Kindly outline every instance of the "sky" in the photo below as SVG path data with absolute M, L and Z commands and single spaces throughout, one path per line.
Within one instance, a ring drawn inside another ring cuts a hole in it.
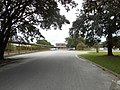
M 65 12 L 67 11 L 63 8 L 65 7 L 59 6 L 60 8 L 60 13 L 61 15 L 65 15 L 66 17 L 70 22 L 70 24 L 67 24 L 63 25 L 62 30 L 57 30 L 59 29 L 55 30 L 53 29 L 49 30 L 45 31 L 47 30 L 41 30 L 41 34 L 44 36 L 47 41 L 48 41 L 53 45 L 55 45 L 57 43 L 64 43 L 65 42 L 65 38 L 68 37 L 69 37 L 69 29 L 72 25 L 72 22 L 76 20 L 76 15 L 77 11 L 76 11 L 77 7 L 79 9 L 83 6 L 82 5 L 83 0 L 74 0 L 77 4 L 78 2 L 78 5 L 76 8 L 72 9 L 68 12 Z

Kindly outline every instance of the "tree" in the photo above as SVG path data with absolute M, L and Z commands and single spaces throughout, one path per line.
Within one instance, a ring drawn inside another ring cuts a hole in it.
M 67 37 L 66 40 L 68 49 L 69 48 L 73 48 L 77 49 L 77 48 L 78 43 L 82 43 L 80 42 L 84 43 L 85 43 L 85 42 L 84 38 L 80 37 L 77 38 L 73 37 Z
M 86 46 L 83 42 L 79 42 L 77 45 L 77 50 L 84 50 L 84 49 Z
M 94 29 L 93 31 L 93 26 L 89 24 L 91 24 L 92 23 L 88 21 L 90 20 L 86 19 L 89 18 L 87 16 L 83 11 L 82 9 L 81 12 L 79 16 L 77 17 L 76 21 L 73 22 L 72 27 L 71 29 L 70 27 L 70 35 L 76 37 L 74 38 L 78 38 L 80 36 L 83 38 L 85 38 L 85 44 L 86 42 L 87 46 L 92 47 L 95 43 L 100 42 L 100 38 L 96 36 Z
M 40 44 L 50 46 L 51 46 L 51 43 L 44 39 L 40 40 L 36 40 L 38 41 L 35 43 Z
M 113 48 L 119 48 L 120 50 L 120 36 L 114 36 L 113 39 Z M 103 47 L 107 47 L 108 43 L 107 45 L 107 41 L 104 41 L 102 44 Z
M 120 6 L 119 8 L 120 2 L 119 0 L 84 0 L 83 7 L 83 9 L 80 15 L 77 19 L 73 24 L 74 27 L 75 22 L 83 22 L 81 28 L 85 30 L 81 31 L 79 28 L 76 28 L 72 30 L 75 32 L 84 32 L 86 36 L 84 37 L 88 38 L 89 42 L 91 42 L 91 43 L 95 41 L 95 42 L 101 38 L 103 36 L 105 36 L 107 41 L 108 55 L 111 56 L 113 55 L 112 51 L 113 45 L 113 34 L 115 34 L 119 33 L 120 25 L 120 12 L 117 11 L 120 11 Z M 80 18 L 83 17 L 84 15 L 85 19 Z M 85 26 L 85 29 L 84 28 Z
M 75 48 L 75 46 L 74 39 L 71 37 L 67 37 L 66 39 L 67 47 L 70 48 Z
M 116 36 L 114 37 L 113 38 L 113 44 L 114 48 L 119 48 L 120 50 L 120 36 Z
M 42 36 L 39 29 L 36 28 L 36 25 L 38 25 L 43 29 L 50 29 L 51 27 L 52 26 L 56 28 L 58 28 L 57 27 L 61 29 L 62 25 L 62 24 L 66 23 L 70 23 L 68 22 L 70 21 L 66 20 L 65 16 L 60 15 L 60 10 L 58 7 L 58 3 L 60 3 L 67 9 L 65 10 L 69 10 L 70 5 L 72 8 L 76 6 L 76 4 L 74 1 L 70 0 L 0 0 L 0 60 L 3 60 L 4 58 L 4 53 L 7 43 L 10 38 L 18 38 L 19 36 L 19 34 L 23 36 L 22 39 L 27 40 L 31 38 L 32 41 L 34 37 L 38 37 Z
M 99 53 L 99 47 L 100 47 L 99 43 L 96 43 L 92 46 L 96 49 L 96 53 Z

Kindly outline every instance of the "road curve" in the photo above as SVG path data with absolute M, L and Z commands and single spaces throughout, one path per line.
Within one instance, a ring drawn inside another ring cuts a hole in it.
M 79 54 L 83 54 L 87 52 L 68 51 L 47 51 L 43 52 L 40 52 L 28 54 L 14 56 L 10 58 L 17 58 L 21 62 L 5 66 L 0 68 L 0 90 L 109 90 L 109 89 L 111 82 L 111 80 L 115 77 L 102 70 L 96 66 L 89 62 L 81 58 L 79 58 L 75 55 Z

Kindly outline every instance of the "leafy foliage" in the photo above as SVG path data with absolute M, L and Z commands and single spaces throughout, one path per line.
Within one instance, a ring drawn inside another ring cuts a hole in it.
M 19 39 L 17 40 L 27 41 L 30 39 L 32 40 L 37 37 L 42 37 L 42 36 L 39 29 L 35 26 L 38 25 L 43 29 L 49 29 L 52 27 L 50 26 L 57 28 L 57 26 L 60 30 L 62 26 L 62 24 L 69 23 L 69 21 L 64 17 L 66 16 L 60 15 L 60 10 L 58 7 L 58 3 L 60 3 L 68 10 L 69 10 L 71 6 L 72 8 L 76 6 L 77 5 L 74 1 L 70 0 L 0 0 L 0 47 L 0 58 L 3 58 L 3 54 L 8 41 L 10 37 L 12 37 L 14 41 L 17 37 Z
M 116 36 L 114 37 L 113 38 L 113 44 L 114 48 L 119 48 L 120 50 L 120 36 Z
M 93 29 L 93 25 L 91 25 L 91 22 L 89 20 L 87 15 L 82 11 L 81 12 L 80 16 L 76 19 L 77 20 L 73 22 L 72 28 L 70 28 L 70 35 L 75 37 L 76 38 L 80 36 L 86 39 L 86 44 L 90 47 L 94 45 L 96 43 L 100 42 L 100 39 L 96 34 L 95 30 Z
M 84 49 L 86 46 L 83 42 L 79 42 L 77 45 L 77 50 L 84 50 Z
M 72 29 L 70 29 L 73 33 L 71 34 L 80 33 L 78 34 L 82 34 L 84 35 L 82 36 L 86 38 L 88 43 L 91 43 L 91 46 L 95 44 L 97 42 L 99 42 L 101 37 L 104 36 L 106 37 L 108 45 L 107 44 L 108 50 L 108 55 L 114 55 L 112 54 L 113 40 L 113 34 L 115 34 L 119 35 L 120 29 L 120 9 L 119 4 L 120 6 L 120 1 L 116 0 L 84 0 L 83 5 L 83 10 L 81 10 L 81 12 L 79 16 L 73 24 Z
M 8 44 L 5 50 L 6 51 L 11 52 L 16 50 L 16 48 L 13 44 L 9 43 Z
M 44 39 L 40 40 L 36 40 L 38 41 L 35 43 L 40 44 L 50 46 L 51 46 L 51 43 Z
M 80 43 L 85 43 L 85 40 L 81 37 L 77 38 L 71 37 L 67 37 L 66 40 L 68 49 L 69 48 L 76 48 L 77 50 L 77 45 Z

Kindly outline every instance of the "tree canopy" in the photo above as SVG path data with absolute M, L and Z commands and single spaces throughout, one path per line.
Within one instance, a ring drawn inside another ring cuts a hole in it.
M 58 3 L 62 4 L 66 9 L 67 11 L 71 8 L 75 7 L 77 5 L 74 1 L 70 0 L 0 0 L 0 59 L 4 58 L 3 57 L 4 51 L 8 41 L 10 37 L 14 39 L 16 38 L 20 38 L 24 40 L 28 40 L 28 38 L 32 40 L 35 38 L 33 37 L 38 37 L 42 36 L 39 29 L 34 26 L 38 25 L 43 29 L 49 29 L 52 27 L 61 29 L 62 25 L 62 24 L 69 23 L 69 22 L 65 17 L 64 15 L 60 15 L 60 10 L 58 7 Z M 19 36 L 23 36 L 22 38 Z
M 82 9 L 80 14 L 78 18 L 73 23 L 73 25 L 71 29 L 70 29 L 73 35 L 76 32 L 80 34 L 83 34 L 86 39 L 87 37 L 88 42 L 93 43 L 97 41 L 99 41 L 102 36 L 106 37 L 108 50 L 108 55 L 114 55 L 112 54 L 113 40 L 113 35 L 119 36 L 120 28 L 120 9 L 119 4 L 120 6 L 120 1 L 118 0 L 84 0 L 83 5 L 83 9 Z

